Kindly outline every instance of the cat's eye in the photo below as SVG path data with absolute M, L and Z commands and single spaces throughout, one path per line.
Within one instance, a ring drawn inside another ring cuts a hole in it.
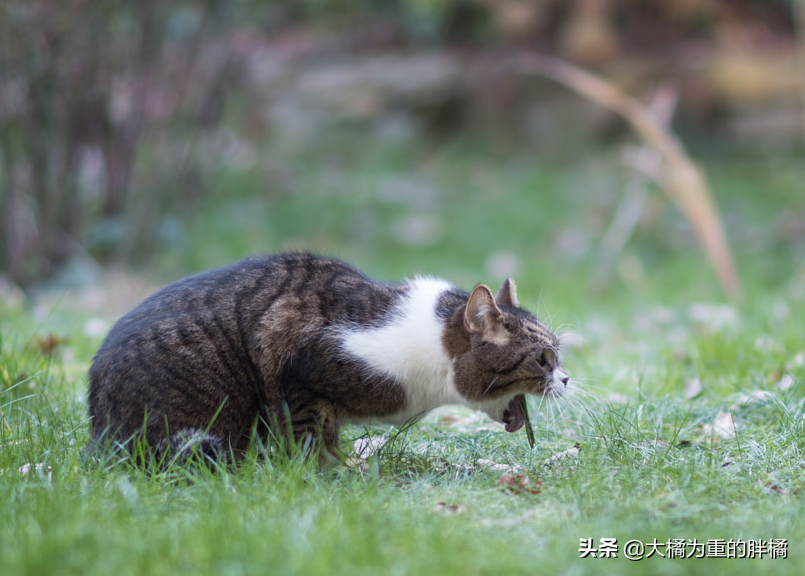
M 550 348 L 546 348 L 542 350 L 542 351 L 538 359 L 538 362 L 541 367 L 546 370 L 552 370 L 556 362 L 556 357 L 554 352 Z

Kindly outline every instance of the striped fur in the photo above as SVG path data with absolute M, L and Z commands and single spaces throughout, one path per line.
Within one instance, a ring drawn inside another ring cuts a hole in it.
M 530 313 L 518 307 L 513 282 L 507 280 L 496 297 L 482 284 L 469 293 L 436 279 L 420 278 L 400 283 L 379 282 L 341 261 L 305 254 L 283 254 L 249 259 L 180 280 L 153 294 L 116 323 L 97 352 L 90 369 L 89 406 L 95 443 L 106 438 L 125 443 L 137 437 L 152 446 L 169 446 L 168 437 L 201 438 L 210 451 L 243 454 L 255 433 L 263 442 L 291 430 L 296 442 L 312 436 L 321 440 L 326 453 L 336 453 L 339 425 L 346 421 L 404 422 L 442 404 L 459 403 L 484 410 L 497 420 L 506 421 L 511 398 L 518 393 L 559 394 L 565 385 L 556 336 Z M 552 365 L 544 363 L 549 351 Z

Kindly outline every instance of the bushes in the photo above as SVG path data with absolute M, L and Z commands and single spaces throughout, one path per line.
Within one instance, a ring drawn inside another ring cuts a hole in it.
M 222 2 L 86 1 L 65 3 L 58 0 L 11 0 L 0 7 L 1 66 L 5 76 L 0 93 L 0 136 L 3 230 L 0 240 L 0 268 L 6 268 L 13 280 L 24 287 L 48 277 L 61 263 L 81 249 L 82 233 L 100 223 L 113 232 L 130 205 L 138 181 L 137 162 L 140 146 L 147 137 L 176 131 L 177 126 L 191 126 L 191 133 L 214 125 L 220 114 L 220 101 L 234 62 L 220 56 L 215 41 L 216 31 L 227 23 Z M 148 226 L 106 234 L 108 242 L 99 242 L 95 256 L 109 260 L 153 231 Z M 180 165 L 177 174 L 189 171 L 189 167 Z
M 687 109 L 700 122 L 713 121 L 733 93 L 745 94 L 747 75 L 753 79 L 750 105 L 757 106 L 758 96 L 787 100 L 776 111 L 798 107 L 786 54 L 776 49 L 755 54 L 751 45 L 703 81 L 683 65 L 674 72 L 668 50 L 692 41 L 697 54 L 703 54 L 702 46 L 728 37 L 730 45 L 755 42 L 790 49 L 793 32 L 791 0 L 742 0 L 679 3 L 672 0 L 637 2 L 518 0 L 155 0 L 5 0 L 0 6 L 0 268 L 24 288 L 48 278 L 68 259 L 85 250 L 100 261 L 143 259 L 156 245 L 163 214 L 197 196 L 204 187 L 202 168 L 210 163 L 210 145 L 197 153 L 197 138 L 219 125 L 227 94 L 241 87 L 245 61 L 278 55 L 291 77 L 307 62 L 324 63 L 335 54 L 350 68 L 354 55 L 411 55 L 418 50 L 462 46 L 462 51 L 449 50 L 461 72 L 439 101 L 412 104 L 441 119 L 436 126 L 466 124 L 524 126 L 530 112 L 512 101 L 534 98 L 513 78 L 502 78 L 495 56 L 510 48 L 534 48 L 599 68 L 635 93 L 675 74 L 681 85 L 683 118 Z M 247 108 L 261 111 L 276 93 L 275 86 L 257 71 Z M 611 67 L 624 56 L 644 56 L 658 54 L 652 65 Z M 264 136 L 251 115 L 239 123 L 255 140 Z M 396 95 L 389 106 L 375 106 L 381 112 L 398 110 Z M 550 103 L 540 100 L 540 109 L 556 117 Z M 291 102 L 303 100 L 289 89 L 284 96 Z M 471 58 L 494 47 L 492 58 Z M 476 113 L 462 114 L 465 101 Z M 360 98 L 343 97 L 360 108 Z M 407 79 L 404 69 L 390 72 Z M 369 108 L 378 103 L 367 97 Z

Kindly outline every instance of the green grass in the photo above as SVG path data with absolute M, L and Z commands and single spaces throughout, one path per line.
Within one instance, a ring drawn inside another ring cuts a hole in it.
M 658 220 L 637 230 L 625 255 L 638 263 L 643 276 L 615 275 L 608 289 L 594 290 L 587 279 L 596 258 L 595 241 L 619 197 L 618 175 L 597 165 L 567 168 L 455 147 L 434 154 L 386 147 L 365 151 L 325 141 L 309 155 L 276 144 L 273 165 L 285 165 L 282 178 L 271 171 L 217 174 L 220 190 L 182 221 L 180 238 L 161 255 L 155 276 L 163 280 L 251 253 L 293 247 L 328 251 L 356 262 L 373 275 L 390 278 L 421 272 L 442 275 L 468 287 L 477 281 L 500 282 L 485 262 L 501 250 L 519 258 L 518 286 L 522 300 L 554 324 L 584 335 L 584 346 L 567 350 L 566 361 L 579 395 L 549 406 L 530 401 L 538 445 L 530 451 L 524 433 L 512 435 L 463 410 L 468 426 L 440 411 L 401 433 L 385 428 L 345 428 L 342 446 L 368 435 L 384 434 L 393 439 L 363 464 L 325 473 L 300 459 L 265 461 L 250 457 L 239 469 L 214 473 L 181 469 L 148 473 L 120 463 L 83 461 L 88 438 L 84 374 L 100 338 L 82 334 L 89 312 L 58 303 L 37 319 L 27 310 L 0 304 L 0 574 L 595 574 L 604 573 L 697 574 L 799 574 L 804 561 L 805 369 L 796 359 L 805 349 L 801 239 L 788 241 L 775 222 L 781 212 L 802 210 L 802 201 L 791 190 L 805 175 L 797 161 L 775 161 L 773 179 L 761 161 L 715 159 L 711 171 L 747 288 L 743 302 L 728 305 L 737 318 L 722 325 L 690 317 L 693 303 L 723 301 L 705 260 L 687 238 L 672 207 L 662 204 Z M 788 539 L 787 560 L 623 559 L 580 559 L 580 538 L 629 540 Z M 394 227 L 411 215 L 436 217 L 440 234 L 428 245 L 405 244 Z M 533 491 L 497 485 L 503 473 L 482 461 L 517 466 Z M 70 339 L 50 357 L 39 350 L 33 339 L 51 332 Z M 722 438 L 710 428 L 721 411 L 732 413 L 736 434 Z M 571 257 L 560 245 L 568 229 L 576 232 L 586 251 Z M 395 186 L 431 189 L 418 200 L 394 195 Z M 684 396 L 685 385 L 698 376 L 704 390 L 692 400 Z M 579 445 L 579 452 L 546 465 L 546 459 Z M 793 384 L 784 391 L 776 385 L 782 376 Z

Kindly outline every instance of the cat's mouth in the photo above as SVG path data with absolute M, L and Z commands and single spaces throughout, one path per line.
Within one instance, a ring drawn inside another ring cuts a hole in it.
M 504 409 L 502 416 L 502 421 L 505 425 L 506 431 L 512 433 L 518 431 L 525 424 L 525 417 L 517 398 L 510 401 L 506 409 Z

